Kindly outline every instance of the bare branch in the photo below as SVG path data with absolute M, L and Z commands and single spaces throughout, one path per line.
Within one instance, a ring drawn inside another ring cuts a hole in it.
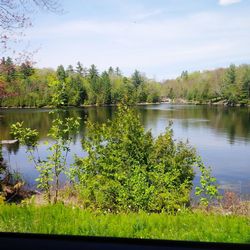
M 24 33 L 24 30 L 29 27 L 32 26 L 32 22 L 31 17 L 35 11 L 46 11 L 53 12 L 58 14 L 63 12 L 61 6 L 57 0 L 0 0 L 0 48 L 4 49 L 5 51 L 10 48 L 12 43 L 19 42 Z

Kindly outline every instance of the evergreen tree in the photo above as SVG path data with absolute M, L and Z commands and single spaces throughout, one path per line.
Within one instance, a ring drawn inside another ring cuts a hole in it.
M 222 91 L 224 98 L 226 98 L 228 102 L 229 105 L 235 105 L 233 104 L 237 103 L 237 97 L 238 93 L 236 83 L 236 68 L 234 64 L 231 64 L 229 68 L 226 70 L 222 87 Z
M 111 84 L 110 80 L 109 75 L 105 70 L 102 74 L 101 79 L 101 81 L 104 93 L 104 104 L 110 104 L 111 102 Z
M 77 64 L 76 69 L 76 73 L 80 75 L 81 76 L 83 76 L 84 69 L 82 64 L 80 64 L 82 63 L 78 61 Z
M 108 70 L 108 74 L 111 75 L 115 74 L 114 73 L 114 69 L 110 66 Z
M 247 102 L 250 98 L 250 68 L 246 68 L 244 71 L 243 78 L 242 76 L 241 91 L 241 98 L 243 102 Z
M 66 75 L 69 76 L 73 75 L 74 73 L 74 69 L 72 65 L 68 65 L 66 72 Z
M 143 79 L 139 71 L 137 70 L 136 69 L 132 76 L 132 84 L 133 84 L 135 88 L 137 88 L 143 83 Z
M 69 101 L 68 94 L 66 88 L 66 79 L 67 75 L 65 70 L 63 66 L 61 64 L 57 69 L 56 74 L 59 81 L 58 85 L 57 83 L 56 86 L 56 93 L 53 93 L 53 97 L 55 105 L 54 103 L 54 105 L 59 106 L 63 106 L 68 105 L 68 99 Z
M 56 72 L 57 76 L 57 77 L 60 82 L 65 82 L 66 78 L 67 77 L 66 72 L 63 66 L 64 65 L 60 65 L 60 67 L 59 65 Z
M 225 80 L 224 80 L 227 85 L 233 85 L 235 84 L 236 76 L 236 68 L 234 64 L 231 64 L 227 70 L 225 76 Z
M 16 68 L 11 58 L 9 57 L 7 57 L 7 58 L 4 65 L 5 66 L 6 80 L 8 82 L 10 82 L 15 79 L 16 75 Z
M 99 89 L 99 74 L 97 69 L 95 65 L 93 64 L 92 64 L 88 72 L 88 77 L 87 77 L 90 87 L 88 95 L 88 99 L 91 105 L 92 104 L 96 104 L 97 102 L 97 97 Z
M 116 67 L 115 72 L 116 76 L 121 76 L 122 75 L 121 71 L 119 67 Z
M 22 63 L 20 67 L 20 72 L 24 79 L 26 79 L 32 75 L 33 75 L 34 71 L 34 69 L 31 64 L 31 63 L 27 61 L 23 63 Z
M 96 79 L 100 76 L 99 75 L 97 68 L 93 63 L 90 67 L 88 75 L 89 79 L 94 80 L 92 79 Z

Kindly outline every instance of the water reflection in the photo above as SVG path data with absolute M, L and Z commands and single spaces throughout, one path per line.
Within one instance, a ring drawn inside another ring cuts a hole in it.
M 214 173 L 219 180 L 224 185 L 242 182 L 242 190 L 249 193 L 250 175 L 250 109 L 237 107 L 231 108 L 216 106 L 175 105 L 162 104 L 160 105 L 149 105 L 136 107 L 140 115 L 142 122 L 146 129 L 151 129 L 154 136 L 164 131 L 170 120 L 173 121 L 173 128 L 176 139 L 188 139 L 192 145 L 196 146 L 198 152 L 203 158 L 206 164 L 211 165 Z M 81 117 L 79 133 L 74 135 L 74 143 L 72 146 L 72 152 L 79 154 L 84 154 L 81 147 L 81 140 L 87 132 L 85 123 L 88 119 L 93 122 L 103 123 L 110 119 L 114 119 L 116 107 L 90 107 L 88 108 L 71 108 L 63 110 L 55 114 L 50 114 L 50 109 L 18 109 L 0 110 L 0 140 L 10 139 L 10 125 L 18 121 L 23 121 L 25 127 L 30 127 L 39 131 L 41 142 L 48 139 L 47 134 L 52 123 L 52 120 L 59 116 L 60 118 L 73 117 Z M 17 144 L 4 146 L 4 150 L 11 158 L 11 165 L 19 168 L 26 176 L 30 183 L 36 176 L 36 172 L 25 158 L 25 149 Z M 41 144 L 40 148 L 43 154 L 46 155 L 46 148 Z
M 199 128 L 202 127 L 207 127 L 212 129 L 220 134 L 227 135 L 228 141 L 229 143 L 233 144 L 237 141 L 242 141 L 249 142 L 250 136 L 250 108 L 241 108 L 237 107 L 233 108 L 229 108 L 220 106 L 206 106 L 184 105 L 153 105 L 140 107 L 142 115 L 147 118 L 147 122 L 149 124 L 151 120 L 155 126 L 159 119 L 164 117 L 170 120 L 175 121 L 179 121 L 184 128 L 195 127 Z

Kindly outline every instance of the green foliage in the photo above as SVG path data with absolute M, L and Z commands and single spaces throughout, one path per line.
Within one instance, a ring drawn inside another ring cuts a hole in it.
M 194 173 L 193 167 L 200 164 L 195 151 L 188 143 L 181 142 L 176 142 L 173 138 L 173 133 L 171 126 L 167 127 L 165 133 L 154 139 L 150 131 L 146 132 L 134 110 L 123 105 L 118 107 L 118 112 L 115 119 L 104 124 L 100 125 L 88 122 L 88 134 L 83 143 L 83 147 L 87 152 L 88 156 L 84 158 L 77 157 L 75 163 L 76 167 L 72 169 L 72 175 L 75 179 L 76 186 L 81 194 L 85 208 L 86 207 L 114 212 L 119 211 L 137 211 L 142 210 L 151 212 L 170 211 L 176 211 L 181 208 L 189 205 Z
M 175 215 L 163 213 L 159 214 L 149 214 L 144 212 L 134 213 L 105 214 L 93 213 L 75 206 L 64 206 L 60 204 L 54 205 L 39 206 L 27 205 L 22 206 L 14 205 L 0 205 L 0 232 L 11 232 L 49 234 L 94 236 L 113 237 L 142 238 L 173 240 L 202 241 L 211 242 L 250 243 L 249 237 L 250 231 L 249 222 L 249 218 L 241 216 L 212 214 L 197 212 L 180 211 Z
M 20 67 L 20 72 L 23 76 L 24 79 L 26 79 L 34 74 L 34 69 L 31 64 L 30 62 L 26 61 L 27 62 L 22 63 Z
M 135 87 L 136 88 L 137 88 L 143 83 L 143 79 L 139 71 L 137 70 L 135 70 L 134 74 L 132 76 L 132 83 Z
M 80 106 L 85 104 L 98 105 L 102 105 L 115 104 L 125 100 L 129 104 L 141 102 L 157 102 L 160 98 L 160 84 L 141 76 L 141 72 L 137 71 L 130 77 L 124 77 L 118 67 L 114 70 L 111 66 L 108 71 L 100 73 L 95 65 L 91 65 L 89 69 L 85 68 L 79 61 L 75 68 L 70 64 L 65 71 L 64 66 L 60 65 L 56 71 L 49 69 L 37 69 L 33 68 L 31 63 L 27 61 L 18 66 L 13 63 L 11 58 L 0 60 L 0 106 L 35 107 L 51 106 L 55 107 L 70 106 Z
M 229 106 L 233 106 L 237 104 L 246 105 L 250 103 L 250 65 L 244 65 L 236 66 L 232 64 L 228 68 L 222 69 L 217 69 L 210 71 L 197 72 L 187 73 L 187 71 L 183 71 L 180 77 L 174 80 L 167 80 L 162 86 L 161 90 L 161 94 L 171 99 L 176 99 L 180 98 L 191 101 L 191 102 L 208 103 L 221 101 Z
M 38 142 L 39 136 L 38 132 L 29 128 L 24 128 L 23 126 L 23 122 L 18 122 L 16 123 L 11 125 L 11 135 L 16 139 L 18 139 L 20 143 L 25 145 L 29 147 L 36 147 Z
M 219 199 L 220 197 L 217 186 L 216 185 L 216 178 L 212 177 L 211 174 L 211 169 L 205 167 L 201 160 L 200 159 L 199 169 L 201 173 L 200 182 L 200 186 L 195 187 L 195 195 L 199 196 L 200 198 L 200 204 L 204 206 L 208 206 L 211 202 Z
M 65 82 L 66 78 L 67 77 L 66 72 L 63 66 L 64 65 L 60 65 L 60 67 L 59 65 L 56 72 L 58 80 L 62 83 Z
M 157 102 L 166 97 L 176 100 L 183 99 L 198 103 L 208 103 L 220 101 L 231 106 L 238 104 L 245 105 L 250 104 L 250 66 L 244 64 L 239 66 L 231 65 L 227 68 L 222 68 L 209 71 L 201 71 L 191 72 L 183 71 L 180 76 L 175 79 L 166 81 L 161 83 L 149 79 L 137 70 L 129 77 L 124 76 L 119 68 L 115 68 L 110 67 L 107 71 L 99 72 L 96 66 L 92 65 L 88 68 L 84 67 L 79 61 L 75 68 L 70 64 L 65 71 L 64 66 L 60 65 L 56 71 L 49 69 L 35 69 L 30 62 L 26 62 L 19 66 L 14 64 L 11 58 L 0 60 L 0 98 L 0 106 L 36 107 L 51 106 L 55 107 L 70 106 L 80 106 L 85 104 L 100 105 L 115 104 L 126 101 L 127 104 L 131 104 L 149 102 Z
M 226 71 L 224 77 L 224 79 L 222 87 L 222 91 L 223 97 L 227 99 L 230 105 L 233 105 L 237 103 L 238 101 L 237 95 L 238 93 L 238 89 L 236 83 L 236 69 L 235 65 L 232 64 Z
M 52 121 L 52 126 L 49 132 L 48 136 L 53 139 L 54 143 L 48 149 L 48 155 L 45 159 L 41 159 L 39 155 L 38 144 L 38 132 L 29 128 L 23 128 L 23 123 L 17 123 L 11 125 L 11 133 L 19 142 L 27 147 L 27 151 L 29 154 L 29 158 L 34 164 L 39 173 L 39 177 L 35 180 L 38 182 L 38 188 L 44 190 L 45 197 L 50 203 L 52 198 L 51 192 L 53 188 L 55 192 L 54 199 L 55 204 L 57 202 L 59 189 L 59 178 L 61 173 L 65 172 L 66 169 L 68 152 L 70 151 L 70 144 L 72 140 L 72 133 L 78 129 L 79 125 L 79 118 L 75 119 L 71 118 L 67 118 L 64 120 L 56 119 Z

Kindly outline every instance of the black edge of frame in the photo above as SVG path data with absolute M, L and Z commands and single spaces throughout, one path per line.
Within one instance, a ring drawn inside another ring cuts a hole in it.
M 127 249 L 132 250 L 136 249 L 138 250 L 163 249 L 181 250 L 190 249 L 210 249 L 214 250 L 233 249 L 250 249 L 250 244 L 244 244 L 220 243 L 202 242 L 184 241 L 162 240 L 141 239 L 123 238 L 103 237 L 81 236 L 56 235 L 21 233 L 0 233 L 0 243 L 1 249 L 9 249 L 7 250 L 16 249 L 36 250 L 45 249 L 50 250 L 61 249 L 59 250 L 70 249 L 75 250 L 82 249 L 100 250 Z

